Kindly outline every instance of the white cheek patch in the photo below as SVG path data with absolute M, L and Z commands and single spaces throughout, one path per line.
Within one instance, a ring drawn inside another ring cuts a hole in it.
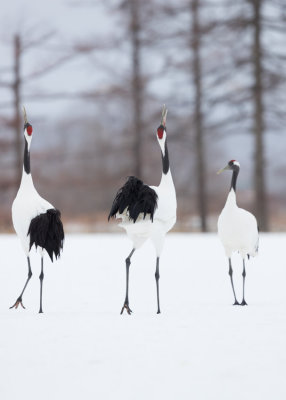
M 233 164 L 234 165 L 238 166 L 239 167 L 240 167 L 240 163 L 238 161 L 234 161 Z
M 27 133 L 26 129 L 24 132 L 24 136 L 26 140 L 28 145 L 28 149 L 30 149 L 32 139 L 32 135 L 29 136 Z
M 163 157 L 165 156 L 165 139 L 166 139 L 163 135 L 163 138 L 161 139 L 158 138 L 158 140 L 161 150 Z

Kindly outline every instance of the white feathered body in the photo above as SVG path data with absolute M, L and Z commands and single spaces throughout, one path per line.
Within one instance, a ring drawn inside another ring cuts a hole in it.
M 227 257 L 230 257 L 234 251 L 239 251 L 244 259 L 247 255 L 256 256 L 258 251 L 258 240 L 259 242 L 257 222 L 253 214 L 237 206 L 236 201 L 236 196 L 235 192 L 232 188 L 227 198 L 226 203 L 218 219 L 218 235 L 224 247 Z
M 40 214 L 45 213 L 48 209 L 55 208 L 51 204 L 40 196 L 34 187 L 31 175 L 26 174 L 23 170 L 23 174 L 21 184 L 15 199 L 12 205 L 12 219 L 14 228 L 21 241 L 23 247 L 27 256 L 29 253 L 30 240 L 28 234 L 29 227 L 32 219 Z

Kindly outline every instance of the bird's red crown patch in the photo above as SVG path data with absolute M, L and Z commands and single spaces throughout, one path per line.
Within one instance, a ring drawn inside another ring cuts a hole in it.
M 164 132 L 164 128 L 161 124 L 157 130 L 157 132 L 159 139 L 162 139 Z
M 33 130 L 32 125 L 28 125 L 26 129 L 27 131 L 27 133 L 30 137 L 32 134 Z

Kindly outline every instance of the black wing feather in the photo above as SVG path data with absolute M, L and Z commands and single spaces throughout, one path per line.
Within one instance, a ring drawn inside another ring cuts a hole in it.
M 143 213 L 143 217 L 145 220 L 146 215 L 150 215 L 152 222 L 153 220 L 154 213 L 157 207 L 157 201 L 158 197 L 156 191 L 145 184 L 144 185 L 142 181 L 135 177 L 131 176 L 124 185 L 117 193 L 113 202 L 110 213 L 109 212 L 108 220 L 113 217 L 115 217 L 117 213 L 122 213 L 126 208 L 129 214 L 129 218 L 135 223 L 140 213 Z
M 53 254 L 55 255 L 56 259 L 60 256 L 60 252 L 63 247 L 64 235 L 63 225 L 60 217 L 61 217 L 60 211 L 55 209 L 50 209 L 45 212 L 32 219 L 29 227 L 28 234 L 30 237 L 30 251 L 34 243 L 37 249 L 38 246 L 45 249 L 49 255 L 53 262 Z

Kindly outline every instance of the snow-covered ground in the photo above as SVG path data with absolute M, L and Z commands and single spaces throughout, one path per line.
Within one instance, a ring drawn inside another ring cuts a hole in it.
M 226 257 L 216 235 L 182 234 L 168 234 L 161 260 L 160 281 L 162 315 L 156 315 L 155 256 L 152 244 L 148 243 L 134 254 L 130 271 L 130 305 L 134 312 L 132 316 L 120 314 L 125 292 L 125 259 L 130 251 L 130 243 L 125 235 L 67 235 L 63 257 L 53 265 L 46 259 L 44 287 L 44 314 L 38 314 L 40 261 L 37 253 L 32 256 L 33 277 L 23 298 L 26 309 L 8 310 L 21 291 L 27 275 L 26 261 L 18 239 L 12 235 L 0 235 L 1 272 L 0 287 L 0 400 L 79 400 L 104 399 L 131 400 L 251 400 L 286 400 L 286 259 L 285 254 L 286 234 L 261 235 L 259 256 L 247 265 L 246 297 L 249 307 L 234 307 Z M 234 256 L 236 294 L 241 298 L 242 266 L 239 257 Z

